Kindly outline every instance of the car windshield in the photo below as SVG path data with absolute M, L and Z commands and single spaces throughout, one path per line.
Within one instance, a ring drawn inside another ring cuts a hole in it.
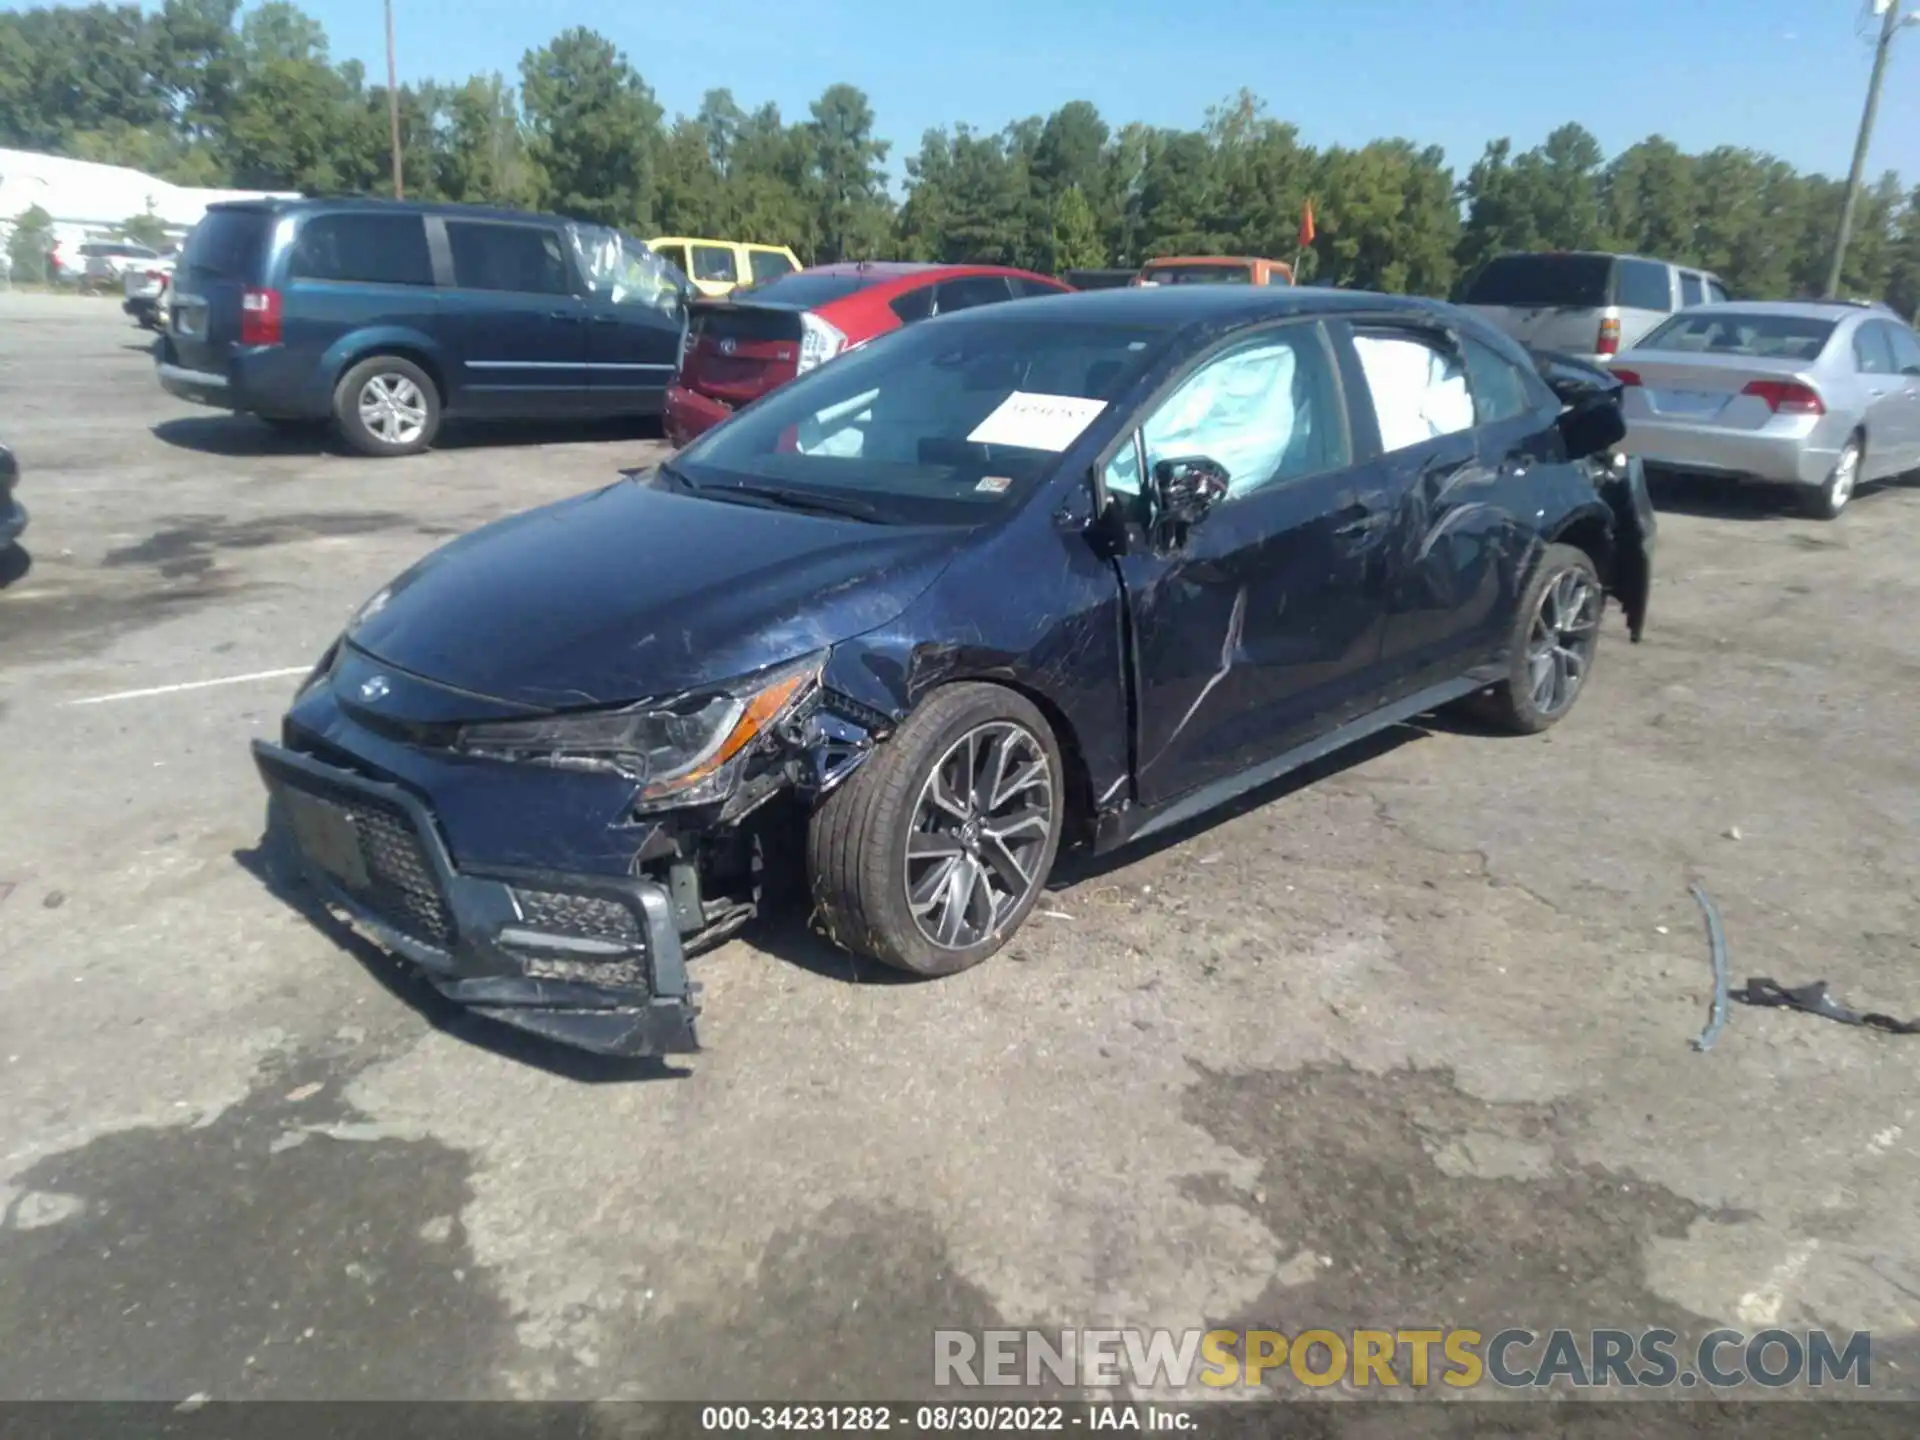
M 1464 303 L 1502 306 L 1592 308 L 1606 306 L 1613 262 L 1609 256 L 1570 254 L 1513 254 L 1494 258 L 1465 291 Z
M 1676 353 L 1706 353 L 1733 356 L 1811 361 L 1818 358 L 1833 334 L 1836 322 L 1818 317 L 1731 311 L 1723 305 L 1678 315 L 1641 340 L 1634 349 Z
M 1218 263 L 1202 263 L 1186 265 L 1149 266 L 1142 277 L 1147 283 L 1168 285 L 1189 284 L 1250 284 L 1252 280 L 1252 268 L 1244 264 Z
M 859 502 L 876 520 L 909 524 L 973 524 L 1022 501 L 1054 468 L 1060 456 L 1148 362 L 1160 343 L 1161 331 L 1132 327 L 1017 319 L 984 311 L 902 328 L 781 388 L 696 441 L 672 461 L 671 469 L 698 487 L 745 486 L 805 498 L 811 494 Z
M 844 298 L 880 281 L 881 276 L 826 274 L 795 272 L 766 282 L 735 290 L 734 299 L 750 299 L 755 303 L 806 309 L 816 308 Z

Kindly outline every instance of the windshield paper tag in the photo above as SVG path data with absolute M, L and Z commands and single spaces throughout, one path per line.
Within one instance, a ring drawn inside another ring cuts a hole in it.
M 1005 446 L 1059 453 L 1067 449 L 1106 407 L 1106 401 L 1076 397 L 1014 391 L 967 436 L 967 443 Z

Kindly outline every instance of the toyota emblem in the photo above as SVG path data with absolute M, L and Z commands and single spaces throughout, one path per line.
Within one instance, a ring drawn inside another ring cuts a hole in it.
M 358 691 L 361 699 L 370 702 L 377 701 L 387 696 L 390 692 L 390 683 L 385 676 L 375 675 L 361 684 Z
M 720 354 L 731 356 L 737 352 L 737 342 L 733 337 L 722 338 L 719 344 Z

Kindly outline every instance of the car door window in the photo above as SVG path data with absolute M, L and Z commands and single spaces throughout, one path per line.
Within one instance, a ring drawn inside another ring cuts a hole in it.
M 1683 271 L 1680 275 L 1681 301 L 1683 307 L 1689 307 L 1703 303 L 1705 296 L 1704 282 L 1699 275 Z
M 735 284 L 739 279 L 736 257 L 731 247 L 724 246 L 695 244 L 693 248 L 693 278 L 699 281 Z
M 1010 282 L 1017 298 L 1038 298 L 1063 293 L 1059 288 L 1039 280 L 1020 277 L 1013 277 Z
M 1896 371 L 1909 376 L 1920 376 L 1920 338 L 1911 330 L 1902 326 L 1888 326 L 1889 336 Z
M 912 323 L 929 318 L 932 312 L 934 286 L 922 286 L 895 297 L 888 306 L 903 324 Z
M 614 306 L 654 309 L 677 320 L 683 307 L 685 281 L 654 250 L 620 232 L 605 227 L 576 223 L 570 227 L 576 256 L 587 279 L 589 294 Z
M 1350 462 L 1350 443 L 1344 426 L 1333 365 L 1318 325 L 1295 325 L 1241 344 L 1205 363 L 1157 407 L 1140 431 L 1146 474 L 1162 460 L 1206 456 L 1228 471 L 1228 501 L 1237 500 L 1282 482 L 1342 467 Z M 1139 487 L 1141 466 L 1136 459 L 1129 477 L 1125 450 L 1107 470 L 1107 483 L 1116 490 Z
M 560 296 L 573 294 L 573 277 L 558 234 L 547 227 L 449 220 L 445 224 L 453 260 L 455 285 L 467 289 Z
M 753 250 L 749 254 L 752 282 L 756 284 L 763 283 L 793 272 L 796 267 L 785 254 L 775 251 Z
M 1657 262 L 1622 258 L 1618 263 L 1615 302 L 1623 308 L 1666 313 L 1673 309 L 1669 267 Z
M 435 284 L 423 221 L 418 215 L 343 213 L 310 217 L 303 225 L 289 259 L 289 279 L 422 286 Z
M 671 243 L 652 245 L 654 253 L 677 269 L 684 275 L 691 275 L 690 263 L 686 246 L 681 243 Z
M 1878 322 L 1861 325 L 1855 334 L 1853 344 L 1856 368 L 1861 374 L 1892 374 L 1896 369 L 1888 332 L 1890 327 Z
M 1411 332 L 1384 330 L 1356 334 L 1354 343 L 1367 383 L 1383 450 L 1389 453 L 1427 442 L 1439 436 L 1470 430 L 1476 422 L 1474 401 L 1463 365 L 1439 342 Z
M 1484 425 L 1519 417 L 1534 408 L 1535 397 L 1525 373 L 1491 347 L 1467 335 L 1462 339 L 1472 397 L 1475 423 Z
M 991 276 L 971 276 L 944 282 L 937 287 L 935 308 L 938 314 L 1006 301 L 1012 297 L 1005 277 Z

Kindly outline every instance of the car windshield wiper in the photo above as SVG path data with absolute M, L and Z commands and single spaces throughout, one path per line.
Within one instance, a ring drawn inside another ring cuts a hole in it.
M 880 514 L 878 508 L 867 502 L 850 498 L 743 484 L 723 484 L 698 487 L 701 494 L 721 499 L 733 495 L 752 498 L 748 503 L 759 501 L 798 511 L 827 514 L 878 522 Z

